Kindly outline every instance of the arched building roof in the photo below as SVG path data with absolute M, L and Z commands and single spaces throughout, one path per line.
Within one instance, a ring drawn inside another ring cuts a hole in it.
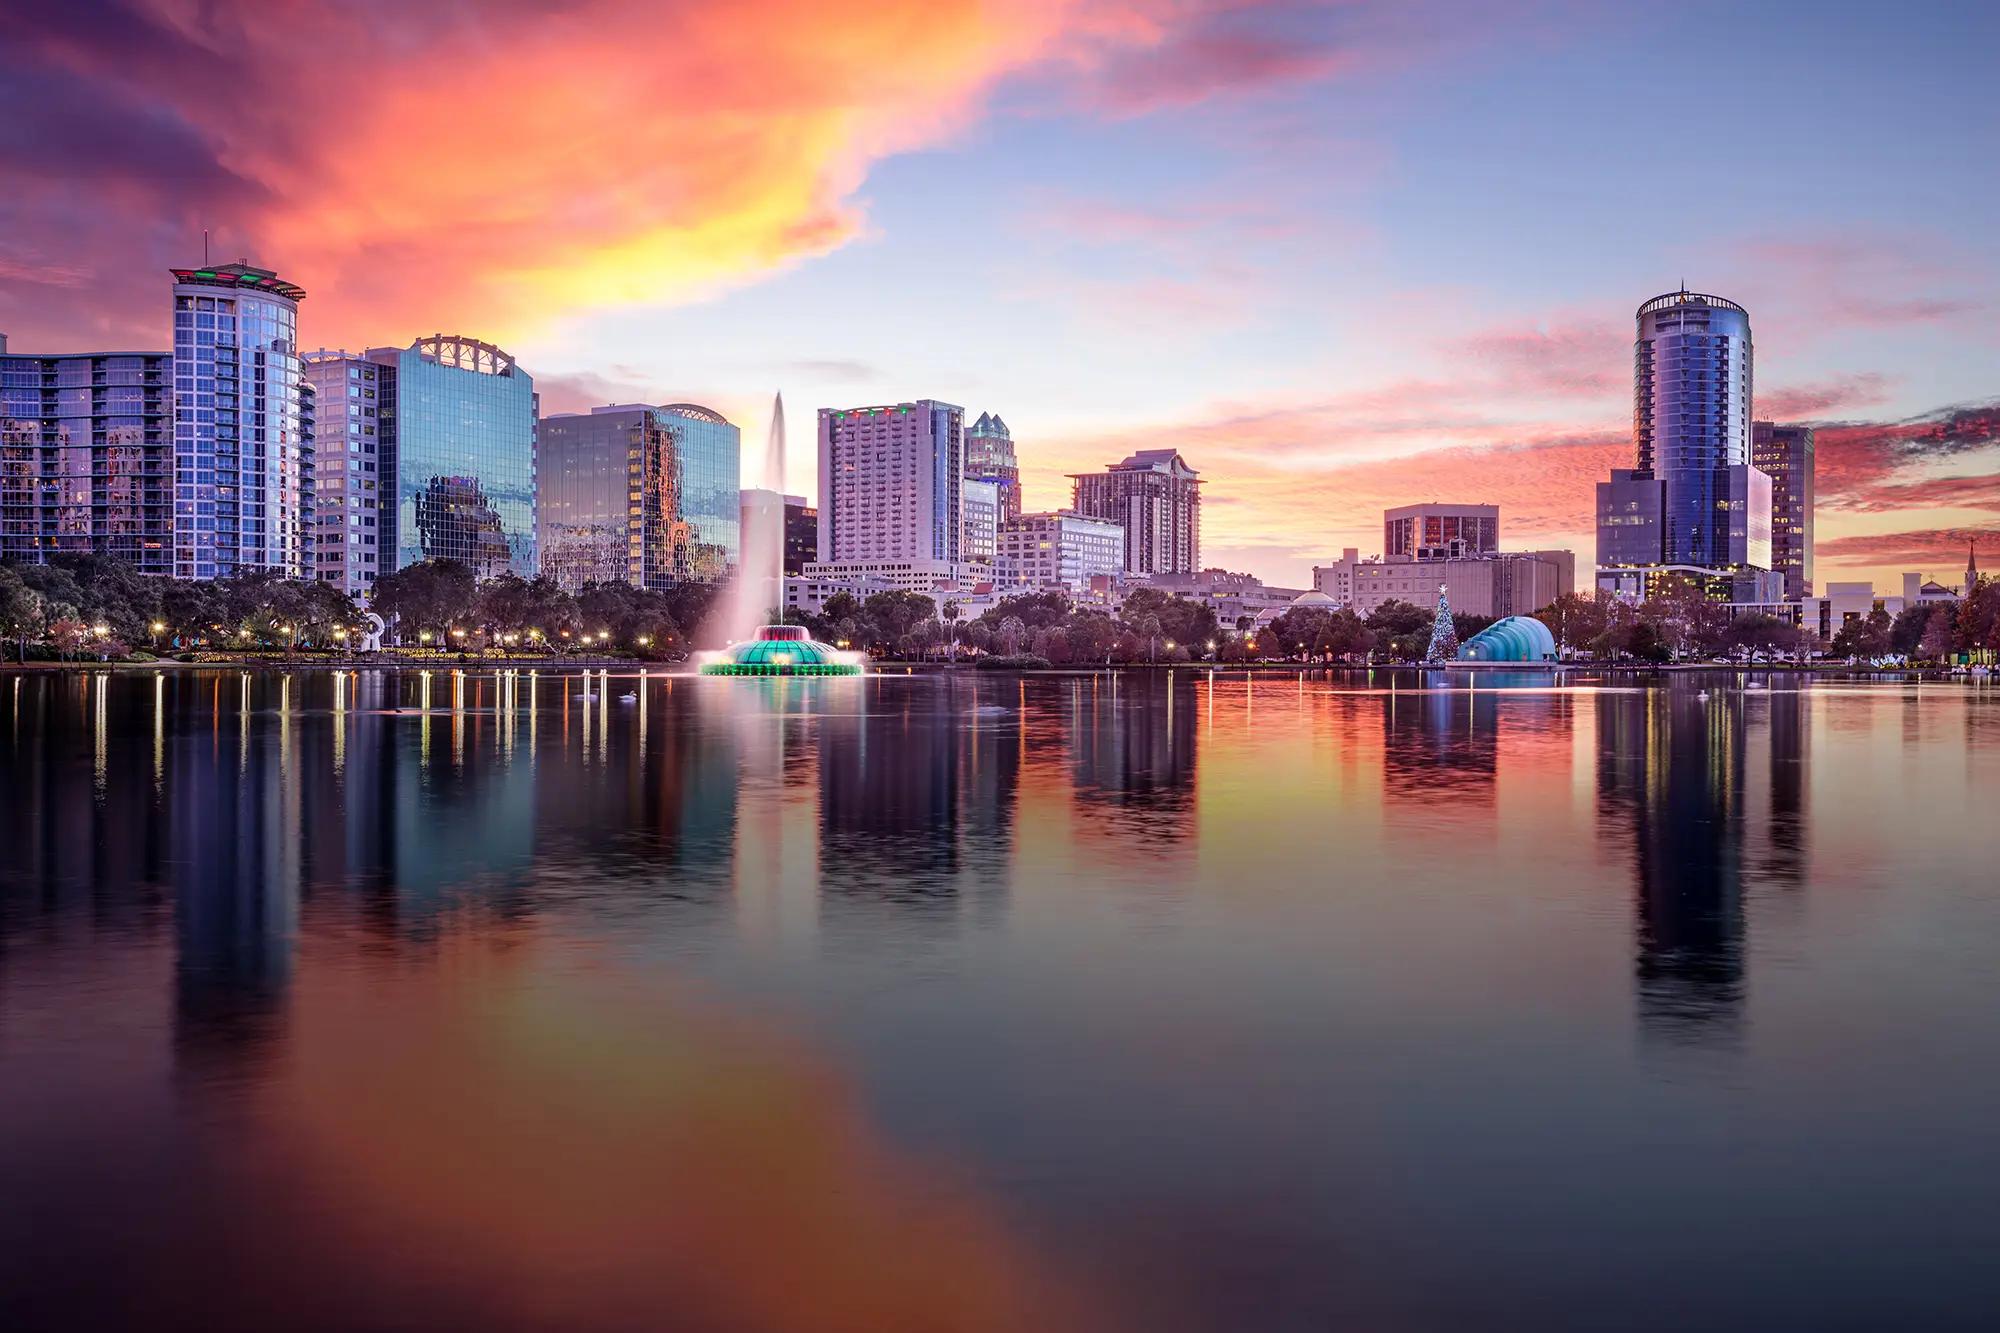
M 1498 621 L 1475 635 L 1459 647 L 1458 660 L 1501 662 L 1532 662 L 1553 661 L 1557 654 L 1554 638 L 1547 626 L 1534 617 L 1512 616 Z

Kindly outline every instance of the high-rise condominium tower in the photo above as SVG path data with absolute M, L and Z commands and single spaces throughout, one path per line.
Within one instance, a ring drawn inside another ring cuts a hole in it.
M 1194 573 L 1200 569 L 1200 498 L 1198 474 L 1172 449 L 1140 450 L 1100 473 L 1073 474 L 1076 513 L 1117 523 L 1125 532 L 1125 570 L 1132 574 Z
M 44 563 L 55 554 L 94 554 L 126 561 L 148 574 L 172 573 L 174 471 L 172 359 L 168 352 L 119 352 L 48 355 L 7 354 L 5 338 L 0 336 L 0 562 Z
M 962 559 L 965 446 L 962 408 L 930 399 L 891 405 L 844 409 L 821 408 L 818 414 L 819 562 L 935 561 L 955 565 Z
M 383 564 L 381 539 L 385 524 L 383 499 L 393 485 L 393 471 L 383 467 L 385 441 L 394 435 L 384 387 L 393 383 L 394 369 L 362 356 L 322 349 L 302 356 L 302 378 L 316 393 L 315 486 L 315 558 L 317 577 L 351 594 L 366 592 L 381 573 L 393 572 L 394 564 Z
M 175 513 L 173 573 L 182 578 L 214 578 L 262 568 L 295 578 L 311 574 L 313 453 L 303 419 L 296 318 L 304 290 L 246 262 L 173 272 Z
M 1661 574 L 1675 574 L 1713 591 L 1750 600 L 1756 596 L 1757 574 L 1771 569 L 1771 481 L 1751 463 L 1751 410 L 1754 360 L 1748 313 L 1731 301 L 1683 290 L 1649 300 L 1637 310 L 1634 393 L 1635 468 L 1618 470 L 1599 489 L 1599 586 L 1642 595 Z
M 994 483 L 1000 507 L 999 522 L 1021 517 L 1021 497 L 1018 462 L 1010 430 L 999 414 L 984 413 L 965 431 L 967 478 Z
M 1786 600 L 1797 600 L 1814 595 L 1814 552 L 1815 433 L 1813 427 L 1753 422 L 1752 461 L 1755 467 L 1770 477 L 1772 493 L 1771 517 L 1772 569 L 1784 575 Z

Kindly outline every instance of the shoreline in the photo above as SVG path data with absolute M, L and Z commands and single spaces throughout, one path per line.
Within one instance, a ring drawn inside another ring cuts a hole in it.
M 863 675 L 968 674 L 994 676 L 1166 672 L 1181 671 L 1227 675 L 1436 671 L 1538 673 L 1556 679 L 1579 672 L 1637 677 L 1698 673 L 1760 673 L 1954 679 L 1981 679 L 1955 667 L 1879 667 L 1842 663 L 1598 663 L 1580 660 L 1560 663 L 1457 662 L 1443 665 L 1416 663 L 1353 664 L 1251 663 L 1165 663 L 1073 664 L 1045 667 L 981 668 L 969 661 L 956 663 L 886 660 L 870 663 Z M 458 658 L 415 659 L 387 656 L 287 659 L 264 657 L 183 662 L 168 657 L 148 662 L 118 661 L 26 662 L 0 661 L 0 674 L 37 672 L 254 671 L 277 673 L 370 670 L 379 671 L 598 670 L 621 668 L 694 673 L 692 660 L 658 661 L 616 657 Z

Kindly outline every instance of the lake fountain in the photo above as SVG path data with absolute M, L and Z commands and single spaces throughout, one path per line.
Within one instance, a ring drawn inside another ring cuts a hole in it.
M 765 623 L 784 611 L 784 526 L 785 425 L 782 394 L 775 396 L 760 488 L 745 490 L 738 573 L 722 593 L 721 614 L 711 621 L 724 648 L 696 654 L 697 667 L 703 675 L 853 675 L 862 672 L 863 655 L 843 651 L 811 639 L 803 627 Z

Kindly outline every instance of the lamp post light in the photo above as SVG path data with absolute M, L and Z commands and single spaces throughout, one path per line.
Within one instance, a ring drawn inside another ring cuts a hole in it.
M 431 631 L 424 630 L 419 633 L 420 642 L 428 645 L 431 641 L 433 636 Z

